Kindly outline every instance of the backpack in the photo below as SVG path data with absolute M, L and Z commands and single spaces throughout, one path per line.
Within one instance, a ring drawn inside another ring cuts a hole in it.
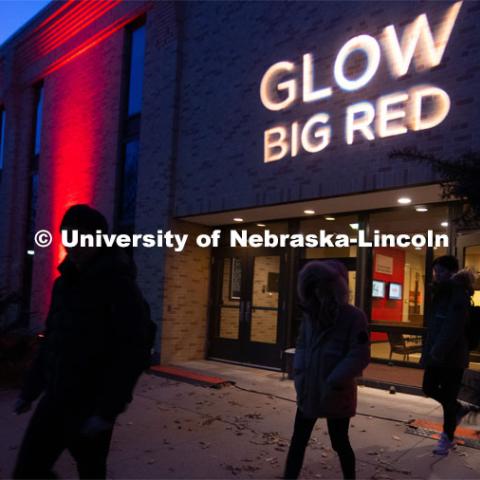
M 469 312 L 466 327 L 466 334 L 468 345 L 469 351 L 473 351 L 480 348 L 480 306 L 470 305 Z

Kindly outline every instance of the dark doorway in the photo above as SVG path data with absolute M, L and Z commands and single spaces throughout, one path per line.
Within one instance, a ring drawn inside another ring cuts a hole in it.
M 244 249 L 226 248 L 217 250 L 213 263 L 212 278 L 212 302 L 210 312 L 210 339 L 208 353 L 210 357 L 248 364 L 277 368 L 281 368 L 281 352 L 285 331 L 285 252 L 280 249 Z

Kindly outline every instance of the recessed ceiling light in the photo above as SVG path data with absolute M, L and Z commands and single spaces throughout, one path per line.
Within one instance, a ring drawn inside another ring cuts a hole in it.
M 304 209 L 304 213 L 308 215 L 312 215 L 315 214 L 315 211 L 310 209 L 306 209 L 305 211 Z
M 448 227 L 449 225 L 450 224 L 446 221 L 445 221 L 441 223 L 441 226 L 444 227 Z
M 427 212 L 428 210 L 428 208 L 423 206 L 419 206 L 415 207 L 415 209 L 417 212 Z
M 242 222 L 244 221 L 243 218 L 236 217 L 232 219 L 234 220 L 232 221 L 237 222 Z
M 354 223 L 350 224 L 350 227 L 354 230 L 358 230 L 359 228 L 359 224 L 357 223 Z
M 261 223 L 257 223 L 257 226 L 260 227 L 265 227 L 266 225 Z
M 331 216 L 326 216 L 325 219 L 327 221 L 335 221 L 335 217 Z
M 34 250 L 27 250 L 27 255 L 34 255 Z
M 415 247 L 415 250 L 422 250 L 422 248 L 420 247 Z
M 404 205 L 410 204 L 412 202 L 411 198 L 405 197 L 400 197 L 397 201 L 399 204 Z

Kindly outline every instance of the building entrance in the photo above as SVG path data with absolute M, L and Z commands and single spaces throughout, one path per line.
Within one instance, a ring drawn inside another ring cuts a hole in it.
M 277 368 L 281 368 L 281 346 L 284 342 L 286 309 L 285 289 L 281 287 L 285 284 L 285 252 L 280 249 L 244 249 L 226 248 L 217 250 L 213 261 L 212 298 L 210 313 L 209 357 L 223 359 L 248 364 Z

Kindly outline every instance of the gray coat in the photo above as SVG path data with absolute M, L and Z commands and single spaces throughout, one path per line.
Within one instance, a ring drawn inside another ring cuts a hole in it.
M 294 376 L 298 407 L 306 417 L 313 418 L 323 417 L 330 418 L 341 418 L 354 416 L 356 412 L 357 396 L 356 377 L 360 376 L 370 360 L 370 349 L 367 320 L 365 314 L 357 308 L 348 304 L 341 307 L 338 317 L 334 325 L 322 331 L 315 328 L 308 315 L 304 316 L 297 342 L 294 363 Z
M 448 281 L 436 287 L 433 296 L 431 310 L 427 320 L 427 331 L 424 343 L 421 363 L 423 367 L 436 366 L 448 368 L 467 368 L 469 363 L 469 352 L 467 339 L 465 333 L 471 294 L 473 288 L 470 282 L 470 278 L 466 272 L 460 271 Z

